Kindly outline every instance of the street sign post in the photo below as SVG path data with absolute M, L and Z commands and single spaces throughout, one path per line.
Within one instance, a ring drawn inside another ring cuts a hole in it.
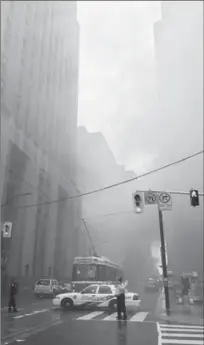
M 157 193 L 150 190 L 149 191 L 145 191 L 144 194 L 144 198 L 146 206 L 147 205 L 153 205 L 157 204 L 158 200 Z
M 171 193 L 154 191 L 148 190 L 150 191 L 144 191 L 144 200 L 145 205 L 158 205 L 159 226 L 160 230 L 161 250 L 161 256 L 163 273 L 164 285 L 164 289 L 167 315 L 171 314 L 170 313 L 170 304 L 168 284 L 168 270 L 167 265 L 168 261 L 165 243 L 164 231 L 163 226 L 163 212 L 161 211 L 172 210 L 172 202 Z M 134 194 L 133 195 L 134 200 L 134 204 L 136 207 L 136 212 L 140 214 L 143 208 L 142 206 L 141 208 L 141 202 L 143 201 L 141 193 L 143 193 L 143 192 L 139 191 Z
M 168 275 L 167 260 L 165 244 L 164 232 L 163 227 L 163 216 L 162 211 L 159 207 L 159 204 L 158 207 L 159 223 L 160 231 L 161 249 L 162 268 L 163 272 L 163 278 L 164 282 L 168 282 L 164 284 L 165 301 L 166 305 L 166 310 L 168 316 L 170 312 L 170 302 L 169 298 L 168 281 Z
M 158 201 L 159 209 L 162 211 L 168 210 L 172 210 L 172 201 L 171 194 L 166 192 L 162 192 L 160 193 L 159 193 L 158 197 Z

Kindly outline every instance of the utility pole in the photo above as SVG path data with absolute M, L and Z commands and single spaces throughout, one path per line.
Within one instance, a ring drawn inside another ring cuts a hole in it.
M 162 210 L 159 209 L 159 206 L 158 209 L 159 221 L 160 231 L 161 249 L 162 268 L 163 272 L 164 290 L 165 296 L 166 312 L 168 316 L 170 313 L 170 302 L 169 298 L 168 279 L 168 275 L 166 257 L 166 253 L 165 242 L 163 224 L 163 217 Z

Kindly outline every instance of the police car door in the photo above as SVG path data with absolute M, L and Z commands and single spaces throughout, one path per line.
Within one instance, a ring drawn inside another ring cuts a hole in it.
M 99 306 L 103 307 L 108 306 L 109 302 L 114 296 L 113 292 L 110 286 L 108 285 L 100 285 L 99 288 L 98 293 L 96 298 L 98 306 Z
M 80 295 L 81 295 L 80 298 L 81 302 L 86 303 L 94 302 L 94 300 L 95 300 L 98 287 L 98 285 L 91 285 L 89 286 L 83 290 L 82 291 Z

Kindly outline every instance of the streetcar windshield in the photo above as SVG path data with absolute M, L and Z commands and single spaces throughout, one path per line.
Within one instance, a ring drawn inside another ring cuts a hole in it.
M 88 264 L 90 265 L 84 264 L 75 264 L 73 265 L 73 269 L 72 280 L 75 281 L 79 281 L 96 280 L 96 265 L 94 264 Z

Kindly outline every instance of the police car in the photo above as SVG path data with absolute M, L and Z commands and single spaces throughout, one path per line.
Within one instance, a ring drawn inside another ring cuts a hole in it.
M 75 307 L 87 307 L 108 308 L 113 310 L 117 307 L 116 290 L 116 286 L 107 284 L 92 284 L 87 287 L 80 292 L 73 292 L 60 294 L 56 296 L 53 300 L 54 306 L 59 307 L 65 309 L 71 309 Z M 127 309 L 140 310 L 141 301 L 137 293 L 126 292 L 125 296 L 126 298 L 126 305 Z

